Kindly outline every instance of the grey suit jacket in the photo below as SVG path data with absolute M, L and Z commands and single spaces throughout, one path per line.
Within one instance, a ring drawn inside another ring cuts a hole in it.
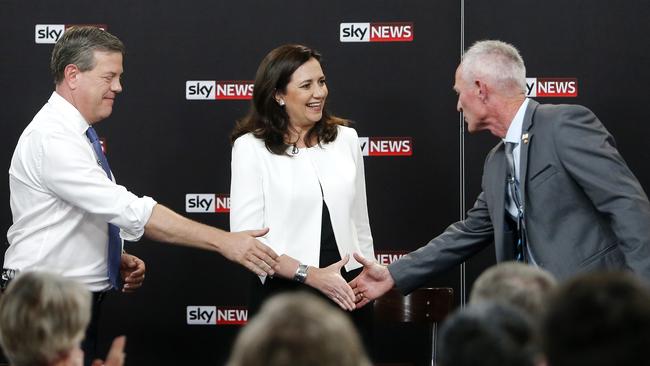
M 647 196 L 615 147 L 615 141 L 595 115 L 589 109 L 576 105 L 543 105 L 531 100 L 526 110 L 523 123 L 520 160 L 520 182 L 528 235 L 528 244 L 537 264 L 562 279 L 579 272 L 600 269 L 616 269 L 631 270 L 650 280 L 650 206 Z M 481 192 L 466 219 L 453 224 L 423 247 L 403 257 L 388 267 L 399 290 L 408 294 L 429 278 L 463 261 L 491 243 L 495 243 L 496 258 L 498 262 L 513 259 L 514 249 L 512 239 L 504 228 L 506 167 L 503 142 L 499 142 L 488 154 L 484 164 Z

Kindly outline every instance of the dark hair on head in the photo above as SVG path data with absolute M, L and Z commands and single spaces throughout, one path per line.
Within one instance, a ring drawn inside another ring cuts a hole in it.
M 100 51 L 117 52 L 124 54 L 125 48 L 122 42 L 116 37 L 108 32 L 94 26 L 75 26 L 66 30 L 63 35 L 54 46 L 51 57 L 50 68 L 53 75 L 55 84 L 59 84 L 64 78 L 64 71 L 67 65 L 73 64 L 77 66 L 81 72 L 92 70 L 95 65 L 94 51 Z
M 321 55 L 316 51 L 304 45 L 291 45 L 279 46 L 267 54 L 258 68 L 255 79 L 252 102 L 249 112 L 244 118 L 238 121 L 231 135 L 231 143 L 239 137 L 251 131 L 255 137 L 264 140 L 265 145 L 270 152 L 280 155 L 287 154 L 288 144 L 284 141 L 289 127 L 289 118 L 284 107 L 280 106 L 275 99 L 276 92 L 286 92 L 286 88 L 294 72 L 302 65 L 312 59 L 317 59 L 320 63 Z M 331 115 L 324 109 L 321 119 L 307 133 L 304 141 L 311 141 L 315 136 L 319 145 L 322 142 L 327 143 L 337 139 L 337 125 L 347 125 L 348 121 Z
M 442 366 L 533 366 L 535 358 L 538 352 L 538 339 L 536 330 L 530 318 L 520 310 L 512 306 L 505 304 L 486 301 L 473 304 L 458 310 L 447 318 L 441 328 L 439 343 L 440 350 L 438 364 Z
M 650 348 L 650 289 L 645 279 L 628 272 L 594 272 L 580 275 L 562 285 L 552 298 L 542 329 L 544 342 L 544 349 L 549 365 L 558 366 L 578 366 L 649 365 L 647 353 Z

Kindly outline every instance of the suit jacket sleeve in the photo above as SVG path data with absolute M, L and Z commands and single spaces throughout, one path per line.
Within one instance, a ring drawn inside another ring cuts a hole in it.
M 369 221 L 367 202 L 366 187 L 363 156 L 360 148 L 357 134 L 355 130 L 351 129 L 353 136 L 351 149 L 355 162 L 356 167 L 355 186 L 355 192 L 354 202 L 352 206 L 352 217 L 358 238 L 359 245 L 362 255 L 368 259 L 374 259 L 375 257 L 373 242 Z
M 256 153 L 254 143 L 248 134 L 238 138 L 233 145 L 231 165 L 231 184 L 230 197 L 231 201 L 230 220 L 230 231 L 238 231 L 259 229 L 265 227 L 264 210 L 265 209 L 262 173 L 263 168 Z M 257 239 L 266 244 L 268 244 L 266 237 L 258 237 Z
M 554 125 L 555 130 L 553 134 L 556 151 L 565 169 L 580 186 L 592 202 L 595 208 L 609 220 L 611 229 L 618 238 L 620 248 L 625 255 L 627 264 L 636 272 L 646 278 L 650 278 L 650 205 L 647 197 L 640 184 L 625 162 L 615 146 L 615 141 L 595 115 L 589 109 L 579 106 L 565 109 Z
M 468 211 L 466 219 L 452 224 L 441 234 L 433 239 L 429 243 L 415 251 L 410 253 L 392 264 L 388 268 L 395 282 L 396 286 L 403 294 L 407 294 L 419 287 L 429 278 L 444 271 L 468 258 L 492 242 L 494 232 L 483 191 L 478 197 L 472 209 Z

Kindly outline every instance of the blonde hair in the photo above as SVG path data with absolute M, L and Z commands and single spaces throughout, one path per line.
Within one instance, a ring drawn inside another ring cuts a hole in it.
M 339 310 L 314 295 L 303 292 L 277 295 L 264 304 L 260 312 L 242 331 L 236 341 L 228 366 L 354 366 L 371 366 L 358 334 L 349 319 Z
M 26 272 L 16 277 L 10 284 L 7 290 L 0 299 L 0 343 L 12 366 L 27 366 L 46 365 L 70 352 L 74 348 L 80 344 L 90 319 L 91 307 L 91 294 L 81 284 L 52 273 L 38 272 Z

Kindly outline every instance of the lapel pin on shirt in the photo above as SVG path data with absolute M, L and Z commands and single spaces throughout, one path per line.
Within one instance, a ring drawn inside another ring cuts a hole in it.
M 524 133 L 522 136 L 522 140 L 524 144 L 528 144 L 529 139 L 529 135 L 528 133 Z

